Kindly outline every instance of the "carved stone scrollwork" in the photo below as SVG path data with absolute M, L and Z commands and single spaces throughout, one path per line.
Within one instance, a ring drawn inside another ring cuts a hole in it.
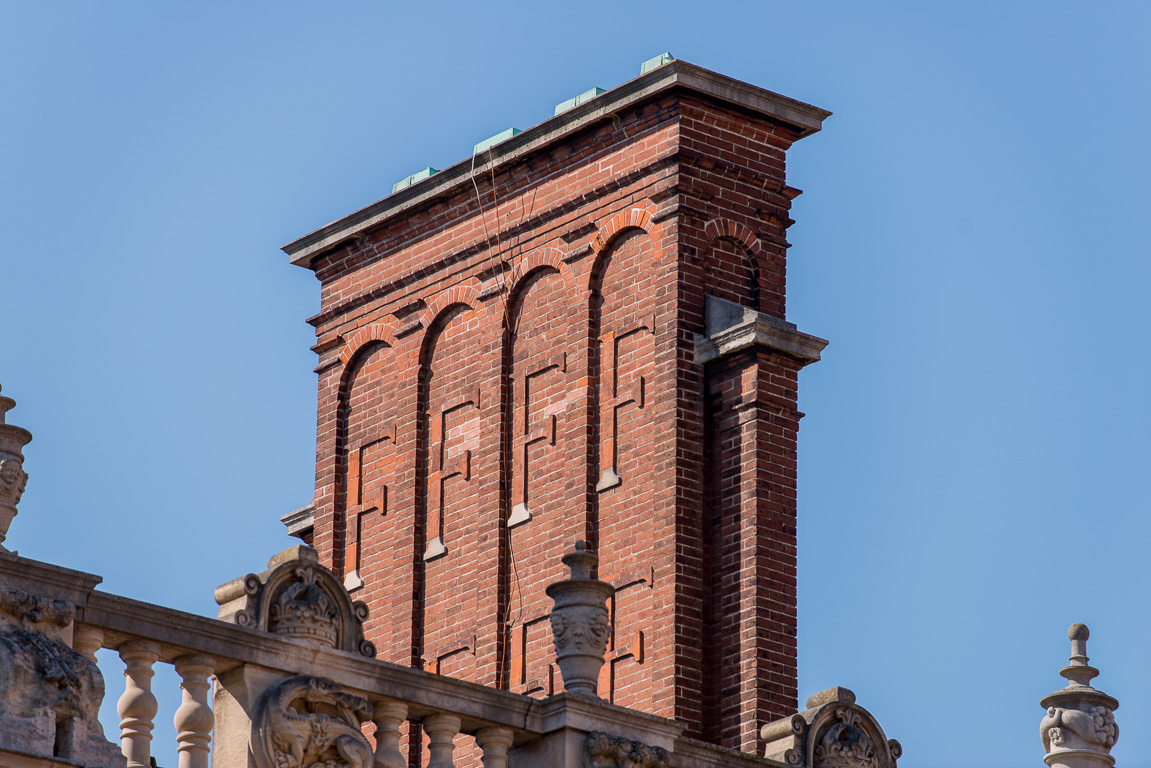
M 902 754 L 902 747 L 896 739 L 888 740 L 871 714 L 855 703 L 855 694 L 846 688 L 836 687 L 813 695 L 808 699 L 805 711 L 763 726 L 760 736 L 767 744 L 764 756 L 800 768 L 896 768 L 896 762 Z
M 368 616 L 368 608 L 363 602 L 353 602 L 340 581 L 326 568 L 319 564 L 316 550 L 299 544 L 269 560 L 269 569 L 259 574 L 248 574 L 216 589 L 216 599 L 220 607 L 219 618 L 241 626 L 265 631 L 320 646 L 335 648 L 371 658 L 376 654 L 375 646 L 364 638 L 363 625 Z
M 125 766 L 125 759 L 119 747 L 106 740 L 97 714 L 105 693 L 103 677 L 94 662 L 70 648 L 64 641 L 63 630 L 72 623 L 76 608 L 71 602 L 30 594 L 24 591 L 0 588 L 0 746 L 47 757 L 58 756 L 75 762 L 118 768 Z
M 588 734 L 584 741 L 583 762 L 584 768 L 670 768 L 669 753 L 663 748 L 650 746 L 637 741 L 630 740 L 596 731 Z
M 860 726 L 862 716 L 848 708 L 835 709 L 834 715 L 837 722 L 824 730 L 814 749 L 814 768 L 877 768 L 877 759 L 874 744 Z
M 298 676 L 286 679 L 268 689 L 259 699 L 252 722 L 251 751 L 259 768 L 371 768 L 374 759 L 371 745 L 361 731 L 361 724 L 372 718 L 372 706 L 368 700 L 346 692 L 334 682 L 318 677 Z
M 334 600 L 324 590 L 320 583 L 322 576 L 315 567 L 301 566 L 292 570 L 294 581 L 288 583 L 276 594 L 269 607 L 268 631 L 301 639 L 330 647 L 336 647 L 338 611 Z

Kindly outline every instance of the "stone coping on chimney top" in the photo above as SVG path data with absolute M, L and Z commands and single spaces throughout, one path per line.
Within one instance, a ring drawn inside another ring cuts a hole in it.
M 829 111 L 683 61 L 676 60 L 624 83 L 559 115 L 550 118 L 475 156 L 474 169 L 471 156 L 417 184 L 412 185 L 299 238 L 282 247 L 294 265 L 310 268 L 317 257 L 334 247 L 449 192 L 454 187 L 468 183 L 473 173 L 480 175 L 531 154 L 623 109 L 661 93 L 676 88 L 699 93 L 766 116 L 796 128 L 802 138 L 819 131 Z

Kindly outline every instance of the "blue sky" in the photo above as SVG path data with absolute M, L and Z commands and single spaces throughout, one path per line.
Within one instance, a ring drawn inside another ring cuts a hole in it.
M 834 111 L 823 130 L 791 151 L 788 181 L 806 192 L 792 210 L 789 316 L 801 329 L 832 340 L 823 360 L 801 375 L 800 518 L 800 694 L 847 685 L 905 747 L 904 766 L 1018 766 L 1040 762 L 1038 698 L 1059 686 L 1069 623 L 1087 622 L 1100 686 L 1120 699 L 1117 757 L 1123 766 L 1151 765 L 1151 751 L 1136 733 L 1151 717 L 1148 662 L 1151 427 L 1151 271 L 1146 243 L 1151 6 L 1141 3 L 994 2 L 612 3 L 589 0 L 574 4 L 202 3 L 0 3 L 0 325 L 0 385 L 19 402 L 10 419 L 36 434 L 26 453 L 31 480 L 7 543 L 25 555 L 104 575 L 104 589 L 210 616 L 214 586 L 260 567 L 289 543 L 277 517 L 311 500 L 316 389 L 308 317 L 318 309 L 318 283 L 279 252 L 279 245 L 385 195 L 407 173 L 464 159 L 474 143 L 511 125 L 526 128 L 550 116 L 553 105 L 592 86 L 611 87 L 636 75 L 640 61 L 663 52 Z M 155 754 L 174 766 L 169 703 L 163 704 Z

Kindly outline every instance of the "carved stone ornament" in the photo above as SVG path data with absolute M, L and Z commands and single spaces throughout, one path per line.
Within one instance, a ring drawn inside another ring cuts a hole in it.
M 10 458 L 0 459 L 0 503 L 10 504 L 14 506 L 18 504 L 26 487 L 28 476 L 23 470 L 21 461 Z
M 0 546 L 6 538 L 9 527 L 17 512 L 17 506 L 20 501 L 28 480 L 28 475 L 23 468 L 23 447 L 32 440 L 32 435 L 26 429 L 5 423 L 6 414 L 16 403 L 10 398 L 0 396 Z
M 651 746 L 635 741 L 595 731 L 588 734 L 584 741 L 583 760 L 583 768 L 670 768 L 669 753 L 663 748 Z
M 68 601 L 51 599 L 18 590 L 0 588 L 0 693 L 0 746 L 50 758 L 54 756 L 93 766 L 121 768 L 127 763 L 119 747 L 107 741 L 98 718 L 100 704 L 104 697 L 104 681 L 95 663 L 74 651 L 64 642 L 63 629 L 72 624 L 76 607 Z
M 546 592 L 555 602 L 550 618 L 558 663 L 566 692 L 593 697 L 597 695 L 598 677 L 605 660 L 604 654 L 610 634 L 609 615 L 604 603 L 614 592 L 612 585 L 591 578 L 591 571 L 598 561 L 596 556 L 586 551 L 586 543 L 577 540 L 574 551 L 561 558 L 571 571 L 569 579 L 548 585 Z
M 887 739 L 878 723 L 869 712 L 855 704 L 855 694 L 846 688 L 835 687 L 809 697 L 805 711 L 762 726 L 760 737 L 766 742 L 765 757 L 803 768 L 895 768 L 903 749 L 898 741 Z
M 1069 685 L 1043 698 L 1040 704 L 1047 710 L 1040 724 L 1041 739 L 1046 753 L 1045 762 L 1053 768 L 1108 768 L 1115 763 L 1110 751 L 1117 741 L 1119 733 L 1113 712 L 1118 708 L 1118 701 L 1089 685 L 1099 671 L 1091 666 L 1085 650 L 1090 631 L 1084 624 L 1074 624 L 1069 629 L 1068 636 L 1072 643 L 1072 654 L 1068 664 L 1059 673 L 1069 681 Z
M 327 679 L 307 676 L 299 676 L 286 679 L 266 690 L 257 703 L 252 722 L 250 748 L 258 768 L 371 768 L 373 761 L 372 747 L 361 731 L 362 723 L 372 718 L 372 706 L 368 700 L 346 692 L 337 684 Z
M 298 545 L 271 558 L 268 570 L 236 579 L 216 589 L 215 596 L 220 609 L 218 618 L 242 626 L 269 632 L 319 646 L 334 648 L 372 658 L 377 654 L 374 645 L 364 638 L 363 623 L 369 615 L 366 603 L 351 600 L 347 590 L 332 573 L 318 562 L 318 554 L 310 547 Z
M 878 768 L 875 747 L 871 740 L 860 726 L 862 718 L 858 713 L 847 707 L 834 710 L 834 716 L 838 722 L 825 729 L 815 745 L 813 763 L 815 768 Z

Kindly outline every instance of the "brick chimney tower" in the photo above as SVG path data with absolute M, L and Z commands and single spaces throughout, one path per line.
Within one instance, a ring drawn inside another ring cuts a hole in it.
M 797 375 L 827 344 L 785 321 L 786 233 L 790 203 L 800 193 L 785 183 L 785 152 L 795 141 L 817 131 L 829 112 L 665 56 L 646 64 L 643 75 L 604 93 L 596 89 L 557 106 L 557 115 L 524 132 L 508 130 L 450 169 L 413 174 L 389 196 L 285 246 L 293 264 L 313 270 L 322 285 L 321 310 L 314 318 L 319 384 L 316 492 L 311 513 L 295 513 L 292 527 L 372 610 L 364 628 L 383 659 L 534 696 L 559 693 L 545 586 L 566 576 L 560 557 L 582 539 L 599 555 L 599 578 L 612 584 L 612 633 L 598 694 L 605 700 L 683 722 L 688 736 L 754 752 L 758 726 L 796 711 L 796 495 Z

